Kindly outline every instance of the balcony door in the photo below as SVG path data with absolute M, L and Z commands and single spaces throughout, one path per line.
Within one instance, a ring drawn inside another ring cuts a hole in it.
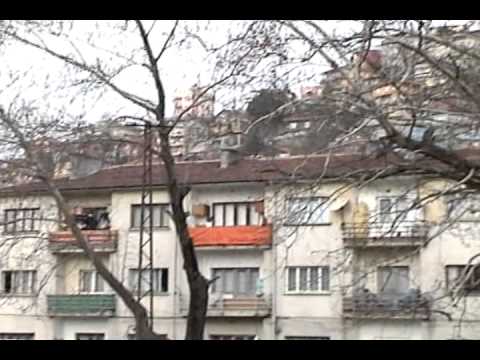
M 390 266 L 386 267 L 378 267 L 378 292 L 386 297 L 398 297 L 407 293 L 409 289 L 409 266 Z
M 411 208 L 414 203 L 414 199 L 407 197 L 390 196 L 386 197 L 377 197 L 377 216 L 375 216 L 373 220 L 376 224 L 371 228 L 377 233 L 370 235 L 387 238 L 399 233 L 406 235 L 413 224 L 421 220 L 421 209 Z

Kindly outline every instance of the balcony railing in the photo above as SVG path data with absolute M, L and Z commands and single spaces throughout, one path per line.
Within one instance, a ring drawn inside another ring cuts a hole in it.
M 270 316 L 271 312 L 271 298 L 266 296 L 238 297 L 228 297 L 228 295 L 214 294 L 209 294 L 209 303 L 207 311 L 207 317 L 214 318 L 223 317 L 240 318 L 238 317 L 249 318 L 264 318 Z M 188 313 L 188 303 L 184 297 L 181 307 L 181 311 L 184 316 Z
M 111 253 L 117 250 L 118 232 L 114 230 L 84 230 L 82 231 L 92 249 L 96 252 Z M 78 245 L 75 238 L 71 232 L 66 231 L 49 232 L 49 248 L 52 253 L 69 253 L 84 252 Z
M 401 295 L 391 296 L 393 295 L 366 293 L 368 294 L 358 294 L 351 297 L 343 297 L 343 314 L 345 318 L 376 319 L 417 319 L 428 320 L 430 317 L 430 300 L 421 294 L 416 293 L 412 293 Z
M 194 245 L 199 248 L 232 247 L 270 247 L 272 243 L 272 228 L 268 225 L 262 226 L 238 226 L 216 227 L 190 227 L 189 232 L 193 240 Z
M 111 317 L 115 315 L 115 295 L 111 294 L 80 294 L 76 295 L 48 295 L 47 298 L 48 313 L 50 316 L 61 317 Z
M 396 223 L 346 223 L 342 224 L 342 231 L 344 244 L 349 247 L 364 247 L 393 246 L 397 247 L 402 246 L 421 246 L 426 240 L 428 233 L 428 225 L 422 221 L 400 221 Z

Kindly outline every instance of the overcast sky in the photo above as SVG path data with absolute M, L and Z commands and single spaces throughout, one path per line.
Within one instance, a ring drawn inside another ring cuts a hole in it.
M 87 118 L 91 121 L 98 119 L 106 112 L 135 111 L 115 94 L 107 94 L 100 98 L 72 96 L 72 90 L 58 90 L 68 84 L 67 79 L 77 75 L 70 69 L 65 69 L 62 63 L 29 47 L 20 45 L 12 45 L 4 49 L 2 55 L 2 67 L 0 71 L 1 95 L 1 104 L 7 108 L 13 97 L 21 94 L 21 98 L 35 101 L 38 106 L 53 113 L 62 108 L 72 113 L 87 113 Z M 167 51 L 161 61 L 161 73 L 167 97 L 166 111 L 168 116 L 173 114 L 173 98 L 177 90 L 184 90 L 198 82 L 202 84 L 208 83 L 212 75 L 213 63 L 197 41 Z M 79 51 L 90 62 L 95 62 L 96 57 L 111 59 L 113 65 L 116 59 L 111 53 L 116 52 L 126 54 L 132 52 L 138 60 L 142 54 L 133 50 L 139 47 L 138 34 L 120 38 L 107 29 L 106 22 L 102 23 L 91 21 L 77 21 L 70 33 Z M 226 39 L 228 31 L 234 31 L 235 26 L 241 26 L 241 22 L 217 21 L 186 21 L 185 26 L 211 44 L 219 44 Z M 132 93 L 154 98 L 153 84 L 143 68 L 136 67 L 126 72 L 117 80 L 119 84 Z M 173 21 L 157 21 L 156 32 L 152 33 L 152 43 L 159 49 L 166 35 L 171 28 Z M 342 33 L 350 31 L 354 22 L 329 20 L 322 23 L 328 32 Z M 73 51 L 69 43 L 52 40 L 47 43 L 62 52 Z M 320 73 L 328 69 L 326 64 L 318 64 L 314 71 Z M 9 85 L 14 74 L 21 79 L 14 85 Z M 452 24 L 462 23 L 466 20 L 454 20 L 447 23 Z M 446 21 L 434 21 L 435 25 L 443 25 Z M 96 43 L 96 49 L 86 43 Z M 298 86 L 294 86 L 293 91 L 299 91 Z

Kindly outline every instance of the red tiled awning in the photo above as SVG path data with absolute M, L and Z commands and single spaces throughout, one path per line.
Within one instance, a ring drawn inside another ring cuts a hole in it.
M 260 246 L 271 245 L 272 241 L 272 229 L 270 225 L 264 226 L 240 226 L 218 227 L 193 227 L 189 228 L 189 233 L 193 240 L 195 246 L 203 247 L 212 246 Z

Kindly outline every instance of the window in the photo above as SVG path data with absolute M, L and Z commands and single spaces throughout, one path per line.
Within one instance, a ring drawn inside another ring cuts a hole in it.
M 392 267 L 379 267 L 378 272 L 378 289 L 380 293 L 396 295 L 397 294 L 403 294 L 407 292 L 409 288 L 409 267 L 405 266 L 396 266 Z
M 157 228 L 165 228 L 169 226 L 169 218 L 168 211 L 169 205 L 165 204 L 152 204 L 153 212 L 153 226 Z M 141 213 L 142 205 L 132 205 L 131 228 L 140 228 L 141 222 Z M 150 219 L 150 207 L 146 205 L 144 215 L 144 219 L 148 226 Z
M 127 340 L 136 340 L 136 334 L 134 333 L 131 333 L 127 334 Z M 169 340 L 167 334 L 158 334 L 159 340 Z
M 378 209 L 379 217 L 378 219 L 380 223 L 390 223 L 394 222 L 407 220 L 408 221 L 416 221 L 419 217 L 419 209 L 414 208 L 410 209 L 410 208 L 414 203 L 414 199 L 408 199 L 404 197 L 378 197 L 377 201 L 378 203 Z
M 105 340 L 105 334 L 103 333 L 76 333 L 76 340 Z
M 452 196 L 447 200 L 448 204 L 448 213 L 450 218 L 455 220 L 466 221 L 475 221 L 475 222 L 480 220 L 480 208 L 478 204 L 480 204 L 480 196 L 470 196 L 464 197 L 466 196 Z
M 286 335 L 285 340 L 330 340 L 330 337 L 326 336 L 287 336 Z
M 212 293 L 229 294 L 233 295 L 235 297 L 239 297 L 243 296 L 250 297 L 257 295 L 257 288 L 259 285 L 259 268 L 217 268 L 212 270 L 212 278 L 218 278 L 212 285 Z
M 256 202 L 239 202 L 235 203 L 213 203 L 213 226 L 231 226 L 254 225 L 258 225 L 262 224 L 262 216 L 257 211 Z
M 110 229 L 110 221 L 108 212 L 106 207 L 96 207 L 94 208 L 84 208 L 80 209 L 81 213 L 75 215 L 75 220 L 78 226 L 83 230 Z
M 254 340 L 256 336 L 254 335 L 210 335 L 210 340 Z
M 157 294 L 162 293 L 168 293 L 168 268 L 157 268 L 153 270 L 153 292 Z M 130 269 L 130 287 L 132 291 L 137 292 L 138 284 L 138 277 L 139 271 L 136 269 Z M 150 287 L 150 270 L 146 269 L 142 271 L 142 275 L 141 290 L 146 292 Z
M 467 270 L 465 265 L 450 265 L 446 267 L 446 281 L 447 289 L 451 290 L 457 286 L 457 285 L 465 278 L 461 276 L 470 272 L 473 266 L 469 265 Z M 464 285 L 463 289 L 468 292 L 480 293 L 480 267 L 476 267 L 474 270 L 472 275 L 468 281 Z
M 38 231 L 40 219 L 39 218 L 39 208 L 26 208 L 24 209 L 8 209 L 4 211 L 4 219 L 5 223 L 4 230 L 7 233 L 18 233 L 25 232 Z
M 319 267 L 305 267 L 287 267 L 287 292 L 292 293 L 316 293 L 329 291 L 330 287 L 329 280 L 330 280 L 329 267 L 325 266 Z
M 80 270 L 80 293 L 100 293 L 104 292 L 105 285 L 103 279 L 98 272 L 91 270 Z
M 34 333 L 0 333 L 0 340 L 34 340 Z
M 36 271 L 2 271 L 1 282 L 1 292 L 4 294 L 20 295 L 27 294 L 35 294 L 36 276 Z
M 287 199 L 287 218 L 286 225 L 308 225 L 329 224 L 329 213 L 327 210 L 327 205 L 328 197 L 313 197 L 309 198 L 293 198 Z

